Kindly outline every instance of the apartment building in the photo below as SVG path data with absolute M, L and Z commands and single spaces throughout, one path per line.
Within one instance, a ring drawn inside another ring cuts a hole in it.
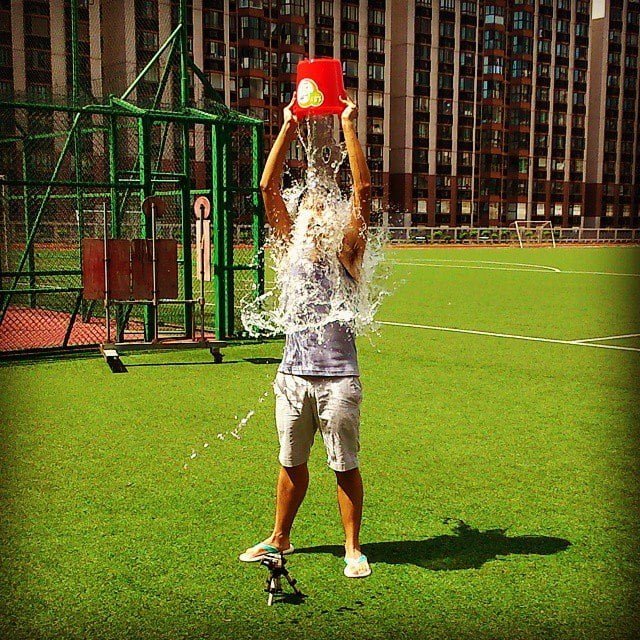
M 640 81 L 638 58 L 638 46 L 640 19 L 640 3 L 622 0 L 611 0 L 600 5 L 592 20 L 590 62 L 590 113 L 587 136 L 586 181 L 586 198 L 591 205 L 585 213 L 589 217 L 584 221 L 591 226 L 605 226 L 622 227 L 638 225 L 640 155 L 638 118 Z
M 549 220 L 563 226 L 638 226 L 640 153 L 638 141 L 639 99 L 638 41 L 640 0 L 399 0 L 188 0 L 189 42 L 195 60 L 226 104 L 264 120 L 267 150 L 279 129 L 282 109 L 295 87 L 295 66 L 304 57 L 331 56 L 341 58 L 346 86 L 359 104 L 358 128 L 372 172 L 374 206 L 386 222 L 411 225 L 505 225 L 514 220 Z M 80 4 L 79 35 L 82 73 L 88 87 L 97 96 L 123 91 L 177 25 L 179 0 L 95 0 Z M 0 92 L 45 98 L 69 91 L 69 1 L 0 0 Z M 136 100 L 151 100 L 160 79 L 156 70 L 136 89 Z M 302 167 L 302 158 L 293 147 L 291 162 L 294 172 Z M 199 84 L 193 83 L 194 98 L 198 98 Z M 205 152 L 194 149 L 196 160 Z

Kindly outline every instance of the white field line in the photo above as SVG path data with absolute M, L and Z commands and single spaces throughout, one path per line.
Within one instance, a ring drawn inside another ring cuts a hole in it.
M 516 339 L 528 341 L 552 343 L 588 347 L 618 350 L 640 352 L 640 348 L 618 346 L 616 345 L 609 345 L 573 340 L 565 340 L 527 336 L 484 331 L 463 329 L 448 327 L 384 321 L 380 321 L 380 324 L 393 326 L 422 329 L 443 331 L 495 337 Z
M 512 266 L 534 267 L 534 268 L 559 272 L 560 269 L 551 266 L 526 263 L 522 263 L 498 261 L 476 260 L 449 259 L 425 258 L 423 259 L 418 259 L 415 261 L 419 264 L 426 262 L 434 262 L 438 263 L 445 262 L 449 263 L 453 262 L 458 263 L 481 264 Z
M 574 341 L 580 343 L 585 343 L 599 341 L 605 341 L 617 339 L 623 339 L 627 338 L 640 337 L 640 333 L 636 333 L 634 334 L 627 334 L 610 336 L 591 338 L 578 340 Z
M 458 268 L 467 269 L 495 270 L 510 271 L 539 272 L 553 272 L 546 269 L 533 269 L 513 268 L 503 267 L 483 266 L 461 265 L 421 263 L 395 261 L 394 263 L 399 265 L 410 266 L 433 267 Z
M 483 261 L 444 259 L 437 259 L 424 259 L 424 261 L 406 261 L 390 260 L 391 263 L 407 266 L 442 267 L 493 270 L 539 272 L 570 274 L 603 275 L 629 277 L 640 277 L 640 273 L 608 272 L 596 271 L 562 270 L 551 266 L 525 263 L 520 263 L 489 261 Z M 481 266 L 484 265 L 515 265 L 516 267 L 525 266 L 532 268 L 510 268 L 507 266 L 498 267 L 492 266 Z M 456 262 L 479 263 L 481 267 L 474 264 L 440 264 L 446 262 Z

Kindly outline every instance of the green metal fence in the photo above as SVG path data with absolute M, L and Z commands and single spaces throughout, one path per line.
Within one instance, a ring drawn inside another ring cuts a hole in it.
M 197 290 L 194 248 L 193 200 L 205 194 L 212 202 L 213 282 L 207 284 L 205 326 L 220 338 L 238 335 L 240 300 L 260 294 L 265 284 L 262 251 L 263 214 L 258 186 L 263 122 L 226 108 L 187 52 L 186 2 L 180 2 L 180 23 L 123 94 L 98 100 L 75 88 L 67 99 L 45 104 L 16 99 L 0 101 L 0 208 L 2 231 L 0 250 L 0 352 L 99 343 L 105 338 L 104 313 L 101 303 L 89 303 L 82 298 L 81 245 L 83 237 L 103 237 L 103 207 L 106 202 L 109 220 L 108 233 L 113 238 L 150 237 L 152 221 L 141 212 L 142 200 L 151 194 L 162 198 L 167 208 L 157 225 L 159 238 L 175 238 L 179 245 L 179 304 L 162 305 L 159 316 L 160 334 L 192 337 L 198 307 L 191 303 Z M 151 337 L 153 317 L 146 305 L 122 305 L 113 326 L 119 338 Z M 138 91 L 140 82 L 156 67 L 152 77 L 159 78 L 154 96 Z M 234 228 L 249 224 L 253 233 L 234 244 Z M 72 3 L 72 35 L 74 10 L 77 18 L 77 0 Z

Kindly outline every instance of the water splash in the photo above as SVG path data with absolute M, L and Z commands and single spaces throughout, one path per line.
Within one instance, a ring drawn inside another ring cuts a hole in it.
M 374 317 L 388 291 L 384 283 L 390 274 L 384 263 L 384 248 L 386 237 L 368 230 L 360 232 L 366 235 L 366 247 L 358 281 L 348 278 L 338 257 L 346 231 L 352 223 L 353 200 L 351 193 L 343 193 L 338 185 L 337 176 L 347 156 L 345 145 L 336 143 L 333 133 L 333 117 L 306 119 L 300 126 L 299 139 L 305 151 L 308 167 L 302 180 L 294 181 L 291 187 L 283 191 L 283 199 L 293 223 L 289 242 L 274 237 L 270 239 L 272 268 L 274 272 L 274 288 L 256 299 L 243 299 L 241 317 L 245 329 L 251 336 L 287 334 L 307 329 L 314 330 L 336 321 L 349 326 L 356 335 L 371 334 L 379 329 Z M 323 277 L 312 277 L 312 273 L 318 271 L 319 266 Z

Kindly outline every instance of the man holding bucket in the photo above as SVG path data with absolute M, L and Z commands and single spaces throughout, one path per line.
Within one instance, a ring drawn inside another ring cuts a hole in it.
M 327 450 L 329 467 L 334 470 L 337 482 L 337 495 L 345 537 L 344 575 L 351 578 L 367 577 L 371 572 L 367 559 L 361 552 L 359 538 L 363 501 L 363 486 L 358 464 L 360 408 L 362 396 L 354 333 L 340 322 L 329 322 L 324 328 L 324 336 L 320 344 L 312 331 L 304 330 L 286 336 L 284 355 L 274 385 L 276 396 L 276 417 L 280 446 L 275 522 L 272 534 L 264 541 L 248 549 L 239 558 L 246 562 L 260 561 L 268 553 L 293 553 L 290 533 L 297 512 L 305 496 L 309 481 L 307 462 L 316 430 L 320 430 Z M 353 281 L 359 278 L 366 241 L 365 235 L 370 215 L 370 176 L 363 151 L 356 135 L 355 122 L 357 107 L 344 91 L 341 74 L 339 79 L 341 119 L 353 181 L 352 211 L 337 257 L 342 272 L 340 277 Z M 291 242 L 292 221 L 281 194 L 281 178 L 287 151 L 296 135 L 298 118 L 292 110 L 296 101 L 296 93 L 284 112 L 284 123 L 267 160 L 261 182 L 267 217 L 276 235 L 285 242 Z M 307 81 L 302 104 L 298 98 L 296 114 L 308 105 L 321 106 L 324 97 L 317 85 L 310 89 Z M 313 268 L 307 277 L 318 280 L 323 276 Z M 331 283 L 327 283 L 326 290 L 331 291 Z

